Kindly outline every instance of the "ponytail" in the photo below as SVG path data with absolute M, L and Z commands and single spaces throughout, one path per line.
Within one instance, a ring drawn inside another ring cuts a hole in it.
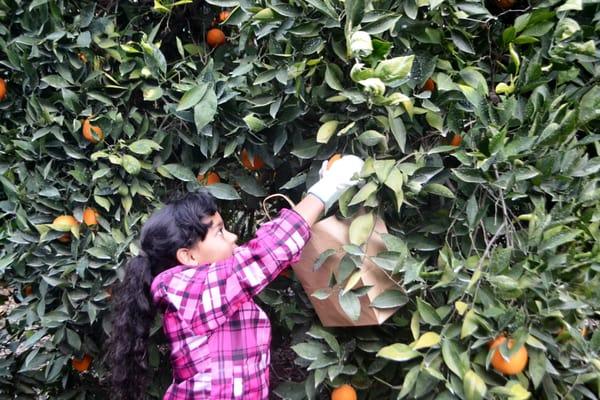
M 169 202 L 162 208 L 154 212 L 142 228 L 140 236 L 140 255 L 130 260 L 125 268 L 125 277 L 115 291 L 112 314 L 112 333 L 107 342 L 107 361 L 112 374 L 111 378 L 112 392 L 118 400 L 134 400 L 143 399 L 150 376 L 148 357 L 149 334 L 155 315 L 150 289 L 154 277 L 161 272 L 178 264 L 176 253 L 179 248 L 189 247 L 199 240 L 204 240 L 211 224 L 202 222 L 206 217 L 214 215 L 217 211 L 215 200 L 209 193 L 202 191 L 188 193 Z
M 153 278 L 149 258 L 143 253 L 143 255 L 135 257 L 128 262 L 124 280 L 117 288 L 114 299 L 113 310 L 112 332 L 109 342 L 107 357 L 111 372 L 111 381 L 116 399 L 136 400 L 145 398 L 145 389 L 148 383 L 150 370 L 147 356 L 150 328 L 154 319 L 155 311 L 152 302 L 150 288 Z

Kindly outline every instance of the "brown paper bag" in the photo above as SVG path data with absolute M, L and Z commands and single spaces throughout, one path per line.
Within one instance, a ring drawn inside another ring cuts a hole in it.
M 317 290 L 327 288 L 332 273 L 338 276 L 338 268 L 343 255 L 342 246 L 349 244 L 349 231 L 351 220 L 344 221 L 332 216 L 320 221 L 313 225 L 311 238 L 303 250 L 299 262 L 291 266 L 311 302 L 322 324 L 327 327 L 336 327 L 378 325 L 383 323 L 399 308 L 385 309 L 370 308 L 373 299 L 395 285 L 385 272 L 365 257 L 361 268 L 362 272 L 361 280 L 352 288 L 356 289 L 365 286 L 373 286 L 366 295 L 359 297 L 360 303 L 360 317 L 356 320 L 352 320 L 342 308 L 339 302 L 339 291 L 343 290 L 345 283 L 336 286 L 330 295 L 325 299 L 321 300 L 311 295 Z M 374 231 L 366 245 L 366 254 L 373 257 L 386 249 L 380 234 L 387 233 L 387 229 L 382 219 L 378 217 L 376 221 Z M 329 249 L 340 250 L 326 259 L 324 263 L 315 272 L 314 265 L 320 254 Z

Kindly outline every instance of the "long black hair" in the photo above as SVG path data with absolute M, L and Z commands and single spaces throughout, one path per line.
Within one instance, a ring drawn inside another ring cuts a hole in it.
M 168 202 L 160 209 L 154 212 L 143 225 L 140 236 L 141 254 L 130 259 L 126 265 L 124 279 L 117 287 L 114 295 L 112 315 L 112 333 L 107 342 L 107 360 L 111 373 L 111 384 L 113 393 L 117 399 L 128 400 L 143 399 L 150 374 L 147 354 L 150 328 L 155 316 L 155 310 L 152 303 L 150 289 L 153 278 L 161 272 L 178 264 L 176 253 L 179 248 L 190 247 L 199 240 L 204 240 L 211 225 L 201 222 L 205 217 L 214 215 L 217 211 L 215 200 L 211 195 L 203 191 L 199 191 L 186 194 Z

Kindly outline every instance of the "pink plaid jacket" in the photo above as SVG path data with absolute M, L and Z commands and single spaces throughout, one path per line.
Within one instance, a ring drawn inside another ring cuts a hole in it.
M 295 211 L 284 209 L 276 219 L 262 225 L 256 232 L 256 237 L 244 245 L 236 248 L 231 258 L 208 265 L 193 267 L 180 265 L 162 272 L 152 281 L 151 290 L 154 302 L 164 313 L 163 328 L 171 347 L 171 360 L 174 380 L 163 398 L 173 400 L 226 399 L 240 399 L 251 400 L 268 398 L 271 329 L 269 319 L 251 298 L 256 295 L 285 268 L 299 259 L 303 247 L 310 237 L 310 228 L 306 221 Z

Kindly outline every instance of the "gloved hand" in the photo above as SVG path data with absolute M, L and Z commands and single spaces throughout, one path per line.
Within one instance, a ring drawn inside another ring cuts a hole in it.
M 364 161 L 358 157 L 353 155 L 346 155 L 337 161 L 327 170 L 327 161 L 324 161 L 319 172 L 320 180 L 308 189 L 308 193 L 312 194 L 321 200 L 325 205 L 326 211 L 335 202 L 336 202 L 345 190 L 359 183 L 358 175 L 362 169 Z

